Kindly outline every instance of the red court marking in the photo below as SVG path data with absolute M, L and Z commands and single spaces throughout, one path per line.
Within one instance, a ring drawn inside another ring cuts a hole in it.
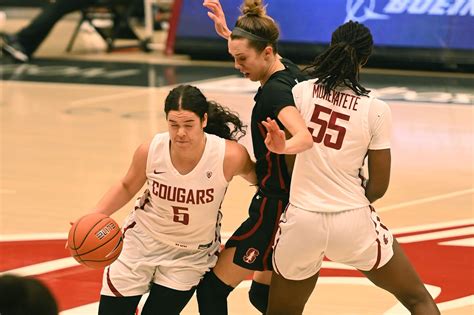
M 69 257 L 69 251 L 65 247 L 66 240 L 37 240 L 31 241 L 16 241 L 0 242 L 0 271 L 4 271 L 18 268 L 62 258 Z
M 442 242 L 472 238 L 472 234 L 402 244 L 402 247 L 422 279 L 424 283 L 440 287 L 442 291 L 435 301 L 440 303 L 466 297 L 474 294 L 474 268 L 471 267 L 474 260 L 474 248 L 462 246 L 438 245 Z M 45 282 L 52 290 L 58 301 L 61 310 L 65 310 L 99 301 L 102 275 L 102 270 L 95 270 L 80 266 L 61 269 L 36 276 Z M 0 270 L 3 271 L 61 258 L 68 257 L 70 253 L 64 248 L 65 240 L 56 240 L 42 241 L 18 241 L 0 242 Z M 321 276 L 344 277 L 364 277 L 361 273 L 353 270 L 329 269 L 321 269 Z M 396 236 L 421 235 L 439 231 L 471 226 L 473 224 L 455 226 L 450 228 L 436 229 L 416 232 L 402 233 Z
M 103 269 L 97 270 L 92 269 L 82 266 L 77 266 L 69 268 L 63 269 L 39 275 L 37 278 L 44 281 L 51 290 L 57 301 L 60 311 L 66 310 L 99 301 Z

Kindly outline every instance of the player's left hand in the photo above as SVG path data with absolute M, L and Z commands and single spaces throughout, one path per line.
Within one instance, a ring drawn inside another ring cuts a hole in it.
M 264 139 L 265 144 L 270 151 L 279 154 L 283 154 L 285 150 L 286 144 L 286 138 L 285 133 L 273 119 L 267 118 L 267 120 L 261 122 L 267 130 L 267 134 L 265 140 Z

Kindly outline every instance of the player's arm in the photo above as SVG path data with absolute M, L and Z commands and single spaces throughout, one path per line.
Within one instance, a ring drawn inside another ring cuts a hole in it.
M 380 198 L 384 195 L 388 188 L 390 179 L 391 155 L 390 149 L 385 149 L 381 150 L 368 150 L 368 159 L 369 179 L 366 187 L 365 194 L 368 199 L 371 203 Z
M 278 117 L 286 129 L 291 134 L 291 138 L 286 139 L 285 132 L 281 130 L 276 121 L 268 118 L 266 122 L 262 122 L 267 130 L 267 135 L 265 142 L 270 151 L 280 154 L 296 154 L 309 149 L 313 146 L 313 139 L 303 119 L 295 106 L 286 106 L 279 112 Z
M 228 41 L 232 32 L 227 26 L 225 14 L 219 0 L 204 0 L 203 6 L 210 10 L 207 14 L 210 19 L 214 22 L 215 29 L 217 34 Z M 282 57 L 277 53 L 277 57 L 281 59 Z
M 142 188 L 146 181 L 146 165 L 150 141 L 139 146 L 135 152 L 130 166 L 124 177 L 110 188 L 105 194 L 94 208 L 94 212 L 97 212 L 105 214 L 109 216 L 114 213 L 129 202 L 138 192 Z
M 384 102 L 377 99 L 374 99 L 369 110 L 369 127 L 371 138 L 368 150 L 368 172 L 369 178 L 366 187 L 365 195 L 371 203 L 380 198 L 384 195 L 388 188 L 390 177 L 391 157 L 390 144 L 392 120 L 390 107 Z
M 203 6 L 210 10 L 207 14 L 208 14 L 209 18 L 214 22 L 215 29 L 217 34 L 225 39 L 230 39 L 231 32 L 227 25 L 226 20 L 225 14 L 219 1 L 217 0 L 204 0 Z
M 248 152 L 244 146 L 234 141 L 226 140 L 226 149 L 224 163 L 224 174 L 228 182 L 235 176 L 240 176 L 252 184 L 257 184 L 257 179 L 255 171 L 255 163 L 251 159 Z

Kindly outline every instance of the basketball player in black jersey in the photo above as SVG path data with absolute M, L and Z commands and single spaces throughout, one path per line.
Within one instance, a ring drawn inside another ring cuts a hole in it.
M 272 267 L 272 246 L 279 219 L 288 202 L 291 171 L 288 166 L 284 155 L 272 154 L 264 144 L 267 129 L 260 123 L 268 117 L 276 120 L 282 129 L 286 129 L 294 138 L 302 140 L 300 145 L 307 149 L 312 146 L 312 138 L 295 106 L 291 90 L 294 85 L 305 78 L 296 65 L 278 55 L 277 46 L 279 31 L 275 21 L 267 15 L 261 0 L 245 0 L 241 8 L 242 14 L 238 19 L 232 32 L 227 28 L 224 13 L 219 2 L 215 0 L 205 0 L 204 6 L 210 10 L 208 15 L 215 23 L 217 33 L 228 40 L 228 49 L 235 61 L 235 68 L 252 81 L 257 81 L 262 84 L 254 98 L 255 102 L 251 118 L 252 141 L 256 162 L 256 170 L 258 182 L 258 190 L 251 202 L 248 217 L 235 232 L 226 244 L 225 248 L 220 254 L 218 262 L 214 269 L 205 276 L 198 287 L 197 296 L 201 315 L 220 314 L 227 314 L 227 296 L 239 283 L 253 275 L 253 280 L 249 293 L 251 303 L 262 313 L 266 311 Z

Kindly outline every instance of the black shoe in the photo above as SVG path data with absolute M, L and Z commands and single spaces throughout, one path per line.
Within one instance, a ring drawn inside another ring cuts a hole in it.
M 30 56 L 26 53 L 24 48 L 22 46 L 14 36 L 6 35 L 4 35 L 3 38 L 2 52 L 7 55 L 14 59 L 15 61 L 22 62 L 27 62 L 30 60 Z

